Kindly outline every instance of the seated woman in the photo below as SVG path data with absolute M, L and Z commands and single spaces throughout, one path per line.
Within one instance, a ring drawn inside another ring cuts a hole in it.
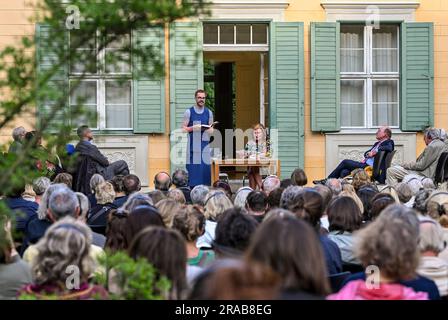
M 266 134 L 266 128 L 261 124 L 259 123 L 252 126 L 253 132 L 252 131 L 253 139 L 248 142 L 245 147 L 245 158 L 253 159 L 264 158 L 269 156 L 269 151 L 268 142 Z M 249 186 L 254 190 L 258 187 L 260 191 L 262 188 L 262 178 L 260 174 L 260 168 L 253 166 L 248 168 Z

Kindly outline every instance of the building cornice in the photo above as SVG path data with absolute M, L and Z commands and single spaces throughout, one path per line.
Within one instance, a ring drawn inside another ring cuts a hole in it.
M 390 1 L 386 2 L 378 1 L 365 1 L 361 2 L 357 1 L 343 1 L 321 0 L 321 6 L 325 9 L 361 9 L 365 8 L 369 6 L 376 6 L 380 9 L 417 9 L 420 5 L 420 1 Z
M 214 0 L 211 4 L 211 8 L 228 9 L 270 9 L 268 8 L 275 9 L 286 9 L 289 5 L 289 1 L 284 1 L 276 0 L 278 1 L 266 0 L 247 0 L 241 1 L 235 0 L 237 1 L 221 0 Z
M 211 10 L 211 16 L 204 19 L 208 20 L 234 20 L 232 21 L 245 20 L 249 21 L 252 20 L 281 21 L 284 21 L 284 14 L 288 6 L 290 1 L 280 0 L 212 0 L 208 8 Z

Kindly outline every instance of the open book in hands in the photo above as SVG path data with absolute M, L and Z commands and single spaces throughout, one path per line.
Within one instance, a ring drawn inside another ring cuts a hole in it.
M 208 125 L 202 124 L 201 127 L 204 128 L 208 129 L 213 127 L 220 122 L 216 121 L 214 122 L 210 125 Z

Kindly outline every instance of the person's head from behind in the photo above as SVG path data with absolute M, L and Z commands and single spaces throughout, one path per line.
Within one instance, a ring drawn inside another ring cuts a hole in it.
M 247 186 L 245 186 L 238 189 L 235 195 L 234 201 L 233 202 L 235 207 L 244 208 L 246 205 L 246 200 L 248 196 L 253 190 L 253 189 Z
M 394 200 L 396 204 L 400 204 L 400 201 L 397 193 L 395 189 L 395 187 L 387 185 L 388 186 L 386 186 L 380 190 L 380 193 L 385 194 L 387 194 L 391 195 Z
M 171 287 L 165 299 L 182 299 L 184 291 L 186 287 L 186 277 L 187 255 L 185 241 L 182 236 L 178 231 L 161 227 L 151 226 L 140 231 L 135 237 L 129 248 L 129 256 L 135 259 L 144 258 L 155 267 L 159 274 L 157 278 L 164 275 L 171 283 Z
M 225 211 L 222 216 L 217 225 L 215 233 L 215 239 L 213 243 L 213 248 L 219 257 L 236 257 L 241 256 L 248 246 L 251 238 L 259 223 L 242 208 L 232 208 Z
M 352 198 L 345 196 L 341 196 L 332 200 L 329 205 L 327 211 L 329 222 L 329 231 L 335 231 L 339 233 L 348 232 L 353 232 L 357 230 L 361 227 L 362 219 L 361 211 L 356 203 Z
M 167 197 L 174 200 L 180 204 L 182 205 L 186 203 L 186 199 L 184 193 L 179 189 L 172 189 L 168 191 Z
M 46 189 L 40 201 L 37 213 L 39 219 L 42 220 L 46 219 L 48 214 L 49 202 L 51 196 L 54 191 L 62 187 L 67 187 L 63 184 L 50 184 Z
M 109 214 L 107 223 L 106 232 L 106 242 L 105 247 L 112 252 L 123 250 L 127 250 L 129 245 L 126 240 L 125 233 L 125 227 L 127 219 L 128 219 L 129 213 L 121 208 L 117 209 L 112 209 Z
M 179 231 L 184 237 L 187 243 L 191 243 L 195 244 L 197 239 L 204 234 L 205 230 L 205 218 L 201 208 L 196 205 L 187 205 L 186 207 L 178 211 L 175 215 L 173 221 L 173 228 Z
M 205 206 L 204 205 L 208 192 L 210 191 L 208 186 L 204 185 L 197 185 L 191 190 L 190 195 L 192 203 L 192 204 L 196 204 L 201 206 Z
M 280 187 L 281 182 L 279 178 L 275 175 L 269 175 L 263 180 L 262 185 L 262 190 L 265 192 L 267 196 L 274 190 Z
M 76 195 L 78 199 L 79 205 L 80 210 L 79 217 L 81 221 L 86 221 L 88 213 L 90 209 L 90 202 L 88 198 L 83 193 L 79 192 L 75 192 Z
M 448 228 L 448 192 L 438 191 L 434 191 L 431 195 L 426 202 L 426 211 L 428 216 L 440 223 L 443 228 Z
M 171 185 L 171 178 L 169 174 L 165 172 L 160 172 L 155 175 L 154 180 L 155 189 L 162 191 L 168 191 Z
M 128 212 L 132 212 L 134 208 L 140 205 L 149 205 L 153 206 L 154 205 L 152 200 L 148 195 L 137 193 L 135 192 L 128 197 L 127 201 L 123 204 L 121 208 L 126 211 Z
M 90 229 L 85 223 L 76 220 L 71 217 L 65 217 L 49 227 L 44 236 L 37 244 L 37 255 L 32 264 L 32 269 L 35 283 L 39 285 L 58 285 L 65 284 L 73 274 L 67 272 L 69 266 L 76 266 L 79 272 L 78 276 L 81 283 L 85 283 L 94 269 L 94 263 L 89 253 L 92 240 L 92 235 Z
M 357 191 L 358 191 L 361 186 L 367 185 L 371 183 L 371 181 L 370 177 L 365 170 L 361 169 L 359 169 L 353 174 L 353 178 L 352 185 L 356 192 Z
M 22 126 L 14 128 L 12 132 L 12 136 L 15 142 L 16 141 L 20 142 L 24 139 L 27 132 L 25 128 Z
M 333 196 L 338 196 L 342 191 L 342 185 L 340 180 L 339 179 L 331 178 L 327 180 L 325 185 L 328 187 L 329 187 L 333 194 Z
M 422 215 L 426 215 L 427 213 L 427 199 L 429 198 L 433 191 L 425 189 L 420 189 L 415 196 L 413 207 L 416 211 Z
M 234 207 L 231 201 L 227 196 L 225 192 L 221 190 L 212 190 L 207 194 L 204 206 L 204 213 L 207 220 L 218 221 L 223 212 Z
M 188 186 L 189 177 L 187 171 L 182 169 L 176 169 L 172 175 L 173 184 L 178 188 L 180 187 L 184 187 Z
M 402 280 L 414 279 L 419 261 L 418 241 L 419 237 L 419 222 L 413 210 L 407 208 L 401 205 L 391 205 L 385 209 L 379 217 L 356 234 L 355 249 L 355 253 L 364 267 L 373 265 L 379 268 L 382 279 L 386 279 L 391 282 L 396 282 Z
M 420 178 L 415 176 L 416 175 L 408 175 L 403 178 L 402 183 L 405 183 L 411 190 L 411 192 L 412 196 L 416 196 L 416 195 L 423 187 L 423 185 Z
M 104 204 L 111 203 L 114 201 L 115 197 L 115 192 L 112 184 L 108 182 L 105 181 L 97 185 L 95 189 L 95 197 L 97 201 L 98 204 Z
M 366 221 L 370 221 L 371 219 L 371 208 L 372 202 L 371 202 L 374 196 L 378 194 L 378 190 L 371 185 L 365 185 L 360 188 L 357 192 L 357 196 L 361 201 L 363 205 L 363 220 Z
M 436 189 L 436 187 L 433 180 L 431 178 L 425 177 L 424 177 L 421 182 L 422 182 L 423 188 L 427 189 L 431 189 L 432 190 Z
M 148 191 L 148 195 L 152 200 L 154 205 L 156 205 L 161 201 L 165 199 L 167 199 L 167 197 L 162 191 L 158 190 L 153 190 L 149 192 Z
M 371 220 L 378 218 L 378 217 L 385 208 L 391 205 L 396 204 L 395 200 L 390 194 L 386 193 L 378 193 L 372 198 L 370 208 L 370 213 L 369 215 Z
M 89 183 L 90 189 L 92 193 L 95 193 L 95 189 L 99 184 L 104 182 L 106 181 L 102 175 L 98 174 L 93 174 L 91 178 Z
M 162 218 L 155 207 L 148 205 L 141 205 L 134 208 L 132 212 L 129 213 L 124 226 L 124 235 L 126 242 L 126 246 L 129 246 L 136 234 L 137 234 L 146 227 L 150 226 L 154 226 L 165 227 Z
M 124 193 L 124 185 L 123 181 L 124 179 L 124 175 L 116 175 L 109 181 L 113 186 L 115 192 L 117 196 Z
M 321 196 L 323 201 L 323 213 L 325 213 L 328 206 L 333 197 L 333 194 L 330 188 L 324 185 L 320 184 L 317 185 L 312 188 L 317 191 Z
M 93 135 L 92 131 L 88 126 L 84 125 L 82 126 L 80 126 L 77 130 L 77 134 L 80 139 L 81 140 L 85 140 L 89 141 L 93 140 Z
M 291 180 L 294 185 L 303 186 L 307 184 L 308 182 L 306 174 L 304 170 L 300 168 L 296 168 L 291 175 Z
M 295 200 L 294 200 L 297 195 L 303 190 L 303 187 L 295 186 L 288 186 L 283 192 L 280 199 L 280 207 L 284 209 L 288 209 L 290 206 L 294 205 Z
M 245 207 L 249 214 L 264 214 L 267 209 L 267 198 L 265 194 L 261 191 L 253 191 L 248 194 L 248 195 L 246 199 L 246 205 Z
M 290 178 L 286 178 L 282 180 L 281 179 L 280 186 L 280 187 L 286 189 L 288 187 L 293 185 L 292 180 Z
M 403 182 L 401 182 L 394 186 L 401 204 L 403 204 L 409 202 L 413 196 L 412 191 L 409 185 Z
M 65 184 L 68 188 L 72 189 L 73 178 L 71 174 L 67 173 L 60 173 L 54 178 L 53 183 L 61 183 Z
M 215 190 L 220 190 L 224 191 L 229 199 L 232 199 L 232 191 L 230 186 L 227 182 L 220 180 L 213 182 L 213 188 L 217 189 Z
M 443 229 L 439 223 L 431 219 L 426 218 L 419 221 L 420 223 L 420 237 L 418 242 L 418 246 L 420 251 L 422 255 L 427 256 L 436 256 L 445 249 L 446 245 L 444 238 L 444 234 Z
M 70 216 L 74 218 L 78 218 L 80 212 L 80 208 L 78 199 L 75 193 L 63 184 L 58 184 L 59 187 L 54 190 L 49 198 L 48 204 L 47 215 L 50 221 L 55 222 L 67 216 Z
M 281 207 L 280 206 L 280 203 L 282 195 L 284 189 L 280 187 L 275 189 L 270 192 L 267 198 L 268 208 L 270 210 Z
M 312 189 L 304 189 L 295 196 L 290 204 L 286 209 L 292 212 L 297 217 L 306 221 L 310 223 L 313 228 L 318 229 L 320 226 L 320 219 L 323 213 L 323 201 L 322 197 L 316 190 Z
M 176 201 L 172 199 L 164 199 L 160 201 L 155 205 L 159 212 L 161 216 L 165 226 L 168 228 L 172 228 L 174 216 L 181 210 L 181 204 Z
M 33 181 L 33 190 L 37 197 L 42 197 L 46 190 L 51 184 L 51 180 L 46 177 L 39 177 Z
M 323 296 L 329 293 L 329 286 L 327 278 L 327 273 L 324 255 L 317 234 L 308 223 L 290 215 L 286 215 L 282 217 L 273 217 L 263 222 L 256 231 L 253 237 L 247 252 L 247 259 L 271 267 L 282 279 L 282 289 L 286 291 L 302 291 Z
M 133 193 L 137 192 L 141 190 L 141 185 L 140 180 L 137 175 L 132 174 L 128 174 L 130 175 L 126 175 L 123 179 L 123 189 L 126 195 L 129 195 Z

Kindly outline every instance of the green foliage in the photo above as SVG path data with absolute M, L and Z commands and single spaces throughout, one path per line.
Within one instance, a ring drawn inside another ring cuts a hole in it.
M 171 286 L 170 281 L 164 276 L 160 276 L 158 271 L 145 259 L 141 258 L 136 261 L 131 258 L 124 252 L 118 252 L 113 254 L 107 253 L 100 258 L 100 264 L 105 269 L 104 273 L 96 273 L 95 278 L 98 283 L 108 289 L 111 299 L 140 300 L 159 300 L 166 298 Z

